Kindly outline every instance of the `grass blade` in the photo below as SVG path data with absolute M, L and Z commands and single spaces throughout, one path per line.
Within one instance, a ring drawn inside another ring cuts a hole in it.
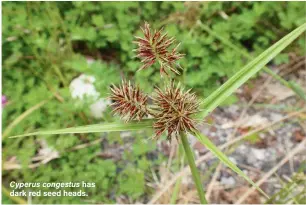
M 170 204 L 176 204 L 177 198 L 178 200 L 178 195 L 179 193 L 182 180 L 182 178 L 179 178 L 176 183 L 174 187 L 172 195 L 170 200 Z
M 27 201 L 26 201 L 22 198 L 18 196 L 11 196 L 11 190 L 9 190 L 4 186 L 2 184 L 2 201 L 4 197 L 4 195 L 12 201 L 17 203 L 18 204 L 28 204 Z
M 195 132 L 195 135 L 199 141 L 207 147 L 218 159 L 235 172 L 242 177 L 251 184 L 260 192 L 266 197 L 269 198 L 269 196 L 254 183 L 249 177 L 236 166 L 233 162 L 229 160 L 227 156 L 216 147 L 207 137 L 203 135 L 198 132 Z
M 10 123 L 4 131 L 2 137 L 3 139 L 10 134 L 14 127 L 15 127 L 23 120 L 35 111 L 42 107 L 44 105 L 49 101 L 47 100 L 43 100 L 43 101 L 35 105 L 29 109 L 24 112 L 11 123 Z
M 37 135 L 50 135 L 63 134 L 84 133 L 91 133 L 104 132 L 125 131 L 130 131 L 141 130 L 147 128 L 151 128 L 152 126 L 153 120 L 143 120 L 138 122 L 138 121 L 127 123 L 111 123 L 97 124 L 84 126 L 67 128 L 63 129 L 49 130 L 44 131 L 44 130 L 31 133 L 30 133 L 19 135 L 8 137 L 10 138 L 14 138 L 30 136 Z
M 276 43 L 266 50 L 252 61 L 240 70 L 225 83 L 203 101 L 202 105 L 205 110 L 201 114 L 200 112 L 200 117 L 203 118 L 205 117 L 230 95 L 250 78 L 260 70 L 271 60 L 279 53 L 284 49 L 293 41 L 303 33 L 306 29 L 306 23 L 305 23 L 294 30 L 288 34 Z
M 306 101 L 306 95 L 304 91 L 297 83 L 293 81 L 289 81 L 289 84 L 290 86 L 295 92 L 296 93 L 305 101 Z

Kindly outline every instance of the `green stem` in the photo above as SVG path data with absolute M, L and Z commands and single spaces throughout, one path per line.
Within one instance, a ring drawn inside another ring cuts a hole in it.
M 174 188 L 170 201 L 170 204 L 176 204 L 176 203 L 180 189 L 182 178 L 181 176 L 177 181 Z
M 207 201 L 205 197 L 205 193 L 201 182 L 199 173 L 196 167 L 192 151 L 191 150 L 185 133 L 181 133 L 181 139 L 184 149 L 188 162 L 190 167 L 195 184 L 199 195 L 201 204 L 207 204 Z

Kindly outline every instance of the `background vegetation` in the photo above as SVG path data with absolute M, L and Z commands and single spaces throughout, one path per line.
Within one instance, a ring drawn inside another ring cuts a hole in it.
M 33 203 L 113 203 L 122 195 L 129 196 L 131 203 L 141 198 L 149 198 L 155 190 L 145 185 L 147 181 L 153 181 L 151 169 L 156 170 L 166 157 L 156 149 L 155 143 L 146 140 L 151 133 L 133 133 L 132 137 L 123 138 L 118 132 L 106 135 L 96 134 L 63 135 L 42 138 L 34 137 L 6 140 L 6 136 L 28 132 L 41 128 L 62 128 L 116 120 L 107 109 L 102 119 L 96 119 L 91 115 L 90 105 L 94 100 L 89 98 L 82 101 L 72 98 L 69 88 L 70 82 L 82 73 L 96 77 L 95 86 L 101 97 L 107 97 L 110 83 L 118 83 L 123 76 L 135 81 L 143 89 L 150 92 L 155 84 L 161 84 L 159 68 L 136 72 L 141 65 L 135 57 L 133 39 L 135 35 L 142 35 L 139 27 L 147 20 L 155 29 L 164 26 L 170 36 L 175 36 L 181 44 L 180 51 L 187 56 L 179 62 L 185 70 L 181 79 L 187 87 L 193 87 L 199 96 L 207 96 L 246 63 L 249 60 L 220 41 L 220 37 L 227 39 L 243 51 L 255 56 L 305 21 L 305 2 L 195 2 L 189 3 L 176 2 L 4 2 L 2 9 L 3 18 L 2 27 L 3 75 L 2 95 L 7 96 L 8 102 L 3 108 L 3 151 L 2 156 L 4 161 L 16 160 L 22 165 L 17 169 L 3 171 L 3 182 L 6 187 L 10 181 L 37 182 L 82 181 L 95 182 L 97 187 L 90 190 L 90 197 L 85 199 L 80 197 L 38 197 L 33 199 Z M 271 64 L 276 65 L 289 61 L 288 52 L 294 52 L 302 56 L 305 52 L 305 38 L 299 38 L 284 52 L 276 57 Z M 46 146 L 61 155 L 47 164 L 42 163 L 33 169 L 27 167 L 34 164 L 33 157 Z M 99 153 L 107 147 L 119 147 L 132 146 L 132 153 L 126 148 L 115 154 L 120 155 L 119 160 L 107 159 Z M 82 149 L 75 149 L 75 146 L 92 142 L 98 139 L 97 143 Z M 210 32 L 199 26 L 199 22 L 211 28 Z M 232 96 L 227 103 L 233 103 L 236 97 Z M 172 167 L 173 171 L 179 169 L 178 165 Z M 30 115 L 22 114 L 28 111 Z M 32 112 L 36 108 L 40 109 Z

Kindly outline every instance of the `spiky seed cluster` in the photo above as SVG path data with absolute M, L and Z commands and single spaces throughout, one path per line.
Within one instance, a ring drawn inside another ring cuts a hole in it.
M 136 49 L 137 55 L 142 61 L 143 65 L 140 70 L 148 68 L 156 62 L 160 63 L 160 73 L 162 74 L 164 73 L 168 75 L 165 69 L 169 69 L 177 74 L 181 74 L 176 68 L 175 61 L 183 57 L 184 55 L 177 52 L 179 44 L 171 50 L 170 48 L 176 40 L 172 37 L 173 38 L 168 38 L 167 33 L 162 34 L 163 28 L 158 31 L 155 30 L 153 34 L 150 29 L 150 25 L 146 22 L 145 23 L 144 28 L 141 28 L 144 34 L 144 38 L 136 37 L 136 41 L 134 43 L 138 44 L 138 49 Z
M 133 86 L 130 82 L 122 81 L 122 84 L 118 87 L 117 88 L 114 84 L 111 90 L 111 94 L 110 99 L 114 101 L 111 106 L 114 106 L 113 112 L 119 115 L 124 119 L 127 121 L 133 120 L 138 119 L 136 120 L 141 120 L 144 116 L 148 114 L 146 105 L 147 101 L 147 96 L 140 91 L 139 87 Z
M 180 132 L 186 132 L 191 131 L 195 129 L 196 121 L 192 118 L 192 114 L 199 112 L 199 103 L 195 94 L 189 92 L 192 90 L 185 91 L 181 88 L 179 84 L 175 87 L 173 80 L 167 88 L 163 92 L 160 88 L 156 88 L 156 96 L 153 97 L 153 101 L 157 106 L 157 111 L 155 117 L 157 121 L 153 125 L 156 131 L 155 137 L 158 138 L 166 131 L 168 140 L 170 140 L 172 136 L 178 137 Z

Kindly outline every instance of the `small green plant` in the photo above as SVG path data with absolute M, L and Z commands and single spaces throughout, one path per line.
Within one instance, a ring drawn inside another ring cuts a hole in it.
M 191 133 L 224 163 L 235 172 L 244 178 L 266 197 L 269 198 L 265 193 L 234 164 L 205 136 L 200 133 L 196 128 L 196 119 L 203 119 L 213 110 L 218 106 L 239 87 L 254 75 L 260 70 L 279 53 L 303 33 L 306 29 L 306 24 L 303 24 L 288 34 L 257 57 L 231 77 L 231 78 L 205 99 L 201 101 L 189 90 L 185 91 L 179 86 L 175 86 L 173 80 L 164 79 L 165 89 L 156 88 L 155 93 L 152 97 L 153 101 L 152 107 L 147 105 L 148 96 L 142 93 L 140 89 L 125 81 L 119 87 L 113 86 L 112 90 L 111 99 L 114 100 L 114 112 L 117 113 L 129 122 L 123 123 L 109 123 L 99 124 L 55 130 L 33 132 L 33 133 L 19 135 L 10 137 L 14 138 L 35 135 L 42 135 L 74 133 L 111 132 L 116 131 L 139 130 L 150 128 L 154 128 L 156 138 L 159 138 L 163 133 L 167 132 L 168 139 L 177 138 L 183 145 L 193 176 L 199 195 L 201 203 L 207 203 L 200 178 L 195 165 L 192 152 L 189 146 L 186 134 Z M 177 46 L 171 50 L 168 49 L 173 40 L 167 40 L 166 35 L 161 35 L 160 31 L 155 33 L 153 37 L 146 30 L 150 27 L 146 24 L 144 32 L 147 39 L 138 38 L 139 52 L 138 57 L 144 57 L 145 66 L 141 69 L 145 69 L 157 62 L 161 65 L 160 73 L 166 73 L 166 68 L 177 74 L 175 61 L 183 56 L 177 53 Z M 143 119 L 147 116 L 154 117 L 150 119 Z M 164 48 L 159 50 L 162 46 Z

